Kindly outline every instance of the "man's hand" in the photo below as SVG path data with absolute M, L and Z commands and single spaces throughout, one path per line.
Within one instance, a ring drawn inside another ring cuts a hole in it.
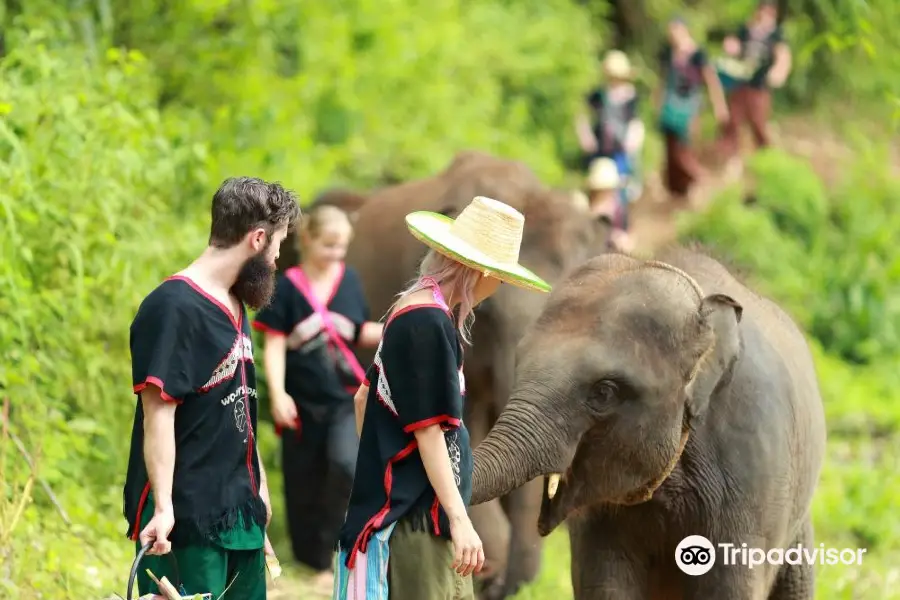
M 480 572 L 484 564 L 485 558 L 482 543 L 469 517 L 465 515 L 451 519 L 450 524 L 451 536 L 454 548 L 454 561 L 451 567 L 464 576 Z
M 275 556 L 275 553 L 273 547 L 267 534 L 266 533 L 264 544 L 264 551 L 265 555 L 271 556 Z
M 154 515 L 150 521 L 140 534 L 139 539 L 142 546 L 146 545 L 149 541 L 154 541 L 153 546 L 148 550 L 147 554 L 154 555 L 168 554 L 171 550 L 171 542 L 167 539 L 174 525 L 174 514 L 171 508 L 155 511 Z

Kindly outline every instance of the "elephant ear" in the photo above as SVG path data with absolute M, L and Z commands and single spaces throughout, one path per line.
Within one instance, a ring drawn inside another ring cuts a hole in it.
M 742 338 L 740 332 L 740 322 L 742 318 L 743 307 L 733 298 L 724 294 L 712 294 L 702 300 L 699 310 L 699 321 L 703 339 L 709 340 L 695 366 L 686 386 L 687 408 L 690 418 L 702 415 L 708 407 L 710 398 L 719 386 L 727 382 L 732 366 L 742 351 Z

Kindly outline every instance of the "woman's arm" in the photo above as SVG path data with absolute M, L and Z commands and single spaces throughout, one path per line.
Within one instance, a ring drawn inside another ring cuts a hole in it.
M 768 74 L 768 84 L 774 88 L 778 88 L 783 85 L 790 72 L 792 65 L 792 56 L 789 48 L 785 42 L 780 42 L 775 45 L 774 52 L 775 60 L 773 65 Z
M 362 384 L 359 388 L 354 396 L 354 408 L 356 425 L 356 429 L 358 437 L 361 437 L 361 433 L 363 424 L 366 406 L 367 398 L 369 390 L 369 386 Z
M 629 154 L 637 154 L 640 150 L 643 144 L 645 137 L 645 127 L 643 122 L 638 118 L 634 118 L 629 123 L 627 127 L 625 139 L 625 148 Z
M 590 120 L 587 115 L 582 112 L 577 115 L 575 122 L 575 129 L 582 151 L 589 153 L 597 151 L 598 147 L 598 142 L 591 128 Z
M 286 337 L 282 334 L 267 331 L 265 335 L 264 362 L 271 414 L 276 426 L 295 430 L 298 426 L 298 411 L 294 399 L 289 396 L 285 390 Z
M 382 337 L 384 327 L 384 323 L 368 321 L 361 325 L 357 343 L 358 347 L 377 347 Z
M 266 331 L 264 341 L 264 366 L 266 377 L 266 381 L 269 392 L 270 398 L 274 398 L 277 393 L 284 393 L 285 373 L 286 341 L 286 337 L 281 334 L 273 333 Z
M 464 502 L 457 488 L 443 431 L 440 425 L 432 425 L 414 431 L 420 454 L 427 476 L 450 522 L 468 518 Z

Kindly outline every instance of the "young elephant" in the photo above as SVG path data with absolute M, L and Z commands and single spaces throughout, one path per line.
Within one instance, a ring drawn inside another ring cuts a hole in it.
M 813 598 L 813 565 L 726 566 L 720 543 L 764 549 L 814 546 L 809 508 L 821 467 L 825 443 L 824 413 L 813 363 L 802 333 L 779 307 L 742 286 L 720 263 L 702 254 L 675 248 L 659 261 L 646 262 L 621 255 L 606 255 L 589 260 L 553 291 L 534 327 L 520 343 L 515 392 L 491 432 L 476 449 L 472 504 L 484 502 L 541 475 L 547 476 L 538 530 L 545 536 L 566 519 L 571 538 L 573 587 L 578 600 L 677 598 L 685 600 L 795 600 Z M 691 562 L 678 543 L 690 535 L 705 536 L 715 547 L 715 562 L 707 573 L 694 577 L 679 570 L 675 554 Z

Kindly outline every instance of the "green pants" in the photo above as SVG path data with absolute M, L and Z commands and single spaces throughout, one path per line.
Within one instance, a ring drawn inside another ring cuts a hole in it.
M 160 593 L 145 571 L 149 568 L 159 580 L 164 576 L 177 588 L 183 583 L 185 594 L 211 593 L 214 600 L 224 593 L 224 599 L 247 600 L 266 600 L 266 570 L 263 549 L 249 550 L 229 550 L 213 545 L 173 549 L 170 555 L 145 555 L 141 562 L 137 578 L 139 594 Z
M 401 519 L 397 524 L 389 540 L 390 554 L 388 571 L 390 595 L 390 600 L 474 600 L 472 576 L 464 577 L 451 568 L 454 558 L 453 546 L 451 542 L 422 531 L 413 531 L 407 521 Z

